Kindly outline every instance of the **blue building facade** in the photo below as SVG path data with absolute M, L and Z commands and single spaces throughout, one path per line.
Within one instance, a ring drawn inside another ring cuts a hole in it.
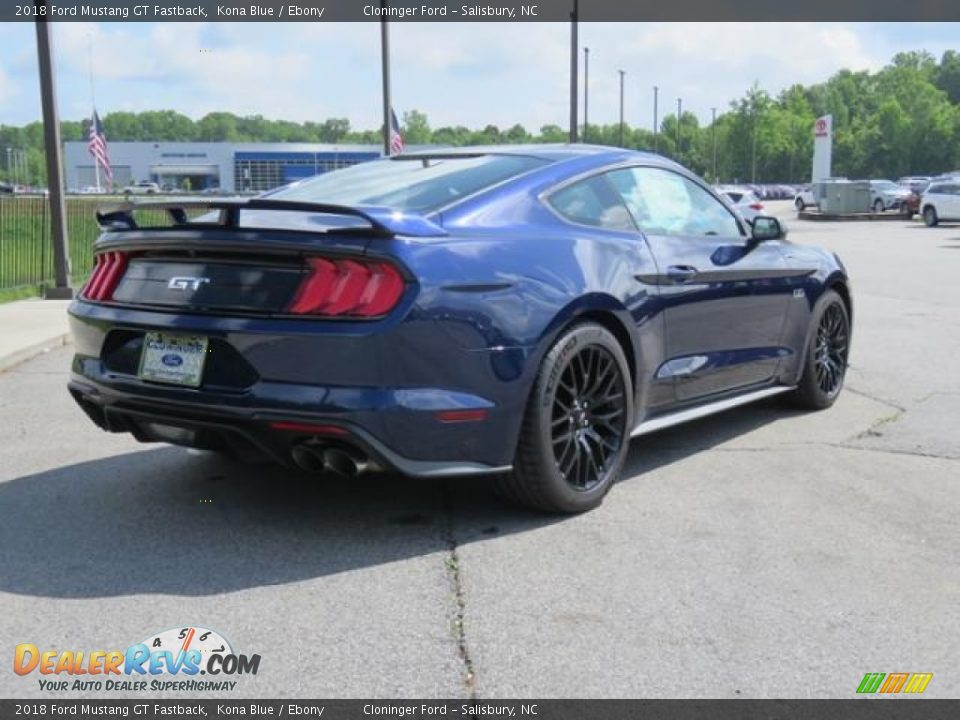
M 382 157 L 382 148 L 377 145 L 352 145 L 285 143 L 205 143 L 183 142 L 108 142 L 115 189 L 140 181 L 156 182 L 165 190 L 192 190 L 220 189 L 229 192 L 257 193 L 325 172 Z M 98 172 L 85 142 L 68 142 L 64 144 L 65 177 L 68 190 L 78 191 L 105 183 L 102 172 Z

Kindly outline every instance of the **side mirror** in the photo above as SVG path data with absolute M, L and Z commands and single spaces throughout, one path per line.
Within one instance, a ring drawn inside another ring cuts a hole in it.
M 786 231 L 777 218 L 769 216 L 758 216 L 754 218 L 752 226 L 752 239 L 756 242 L 760 242 L 777 239 L 783 239 L 786 235 Z

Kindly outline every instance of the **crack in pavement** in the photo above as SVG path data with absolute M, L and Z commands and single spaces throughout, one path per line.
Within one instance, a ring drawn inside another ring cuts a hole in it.
M 448 550 L 445 560 L 446 570 L 453 594 L 454 604 L 453 632 L 457 646 L 458 654 L 463 666 L 462 682 L 470 700 L 477 700 L 476 676 L 466 634 L 465 619 L 465 595 L 460 568 L 460 560 L 454 528 L 453 504 L 448 481 L 444 481 L 441 486 L 442 504 L 445 518 L 444 535 Z
M 951 461 L 956 461 L 960 459 L 953 456 L 884 448 L 848 444 L 824 441 L 793 441 L 776 444 L 776 446 L 763 448 L 751 447 L 733 447 L 729 448 L 717 447 L 706 449 L 705 452 L 725 452 L 730 453 L 743 452 L 760 453 L 793 448 L 821 446 L 854 451 L 860 451 L 936 459 Z
M 892 401 L 882 398 L 876 396 L 861 390 L 859 390 L 847 384 L 844 389 L 853 394 L 869 399 L 873 401 L 893 408 L 903 413 L 907 412 L 906 408 Z

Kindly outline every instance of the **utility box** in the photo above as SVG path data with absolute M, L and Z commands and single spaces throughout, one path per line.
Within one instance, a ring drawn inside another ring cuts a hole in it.
M 818 183 L 815 194 L 821 212 L 841 214 L 864 213 L 870 212 L 871 206 L 871 189 L 868 181 L 831 180 Z

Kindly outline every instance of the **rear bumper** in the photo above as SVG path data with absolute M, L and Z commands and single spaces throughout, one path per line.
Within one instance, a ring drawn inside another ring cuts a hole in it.
M 358 451 L 381 468 L 394 470 L 413 477 L 482 475 L 510 471 L 511 465 L 494 465 L 466 460 L 418 460 L 402 456 L 360 426 L 341 418 L 331 422 L 326 416 L 303 417 L 270 410 L 211 408 L 207 404 L 194 406 L 180 402 L 165 404 L 106 389 L 73 377 L 68 385 L 69 391 L 83 411 L 101 428 L 110 432 L 129 432 L 142 442 L 162 441 L 205 449 L 230 452 L 240 457 L 250 456 L 251 451 L 290 466 L 293 448 L 307 441 Z M 288 425 L 317 425 L 317 432 L 306 429 L 293 431 L 274 429 L 273 422 Z
M 251 448 L 289 465 L 292 447 L 310 439 L 359 450 L 380 466 L 414 476 L 467 475 L 509 471 L 526 396 L 524 372 L 502 381 L 503 352 L 458 349 L 443 341 L 443 352 L 435 356 L 436 348 L 415 341 L 425 335 L 421 326 L 410 338 L 400 326 L 365 335 L 289 333 L 270 321 L 224 322 L 219 318 L 189 318 L 161 313 L 128 312 L 77 301 L 71 308 L 70 317 L 76 348 L 68 390 L 96 425 L 113 432 L 129 432 L 142 441 L 164 441 L 198 447 L 241 451 Z M 199 390 L 140 381 L 130 361 L 142 332 L 156 330 L 204 333 L 230 351 L 229 371 L 218 369 L 219 383 L 205 381 Z M 482 420 L 452 421 L 438 413 L 467 410 L 481 411 Z M 299 430 L 303 424 L 333 428 L 327 434 Z M 442 387 L 424 383 L 433 364 Z M 372 366 L 386 370 L 374 374 Z

